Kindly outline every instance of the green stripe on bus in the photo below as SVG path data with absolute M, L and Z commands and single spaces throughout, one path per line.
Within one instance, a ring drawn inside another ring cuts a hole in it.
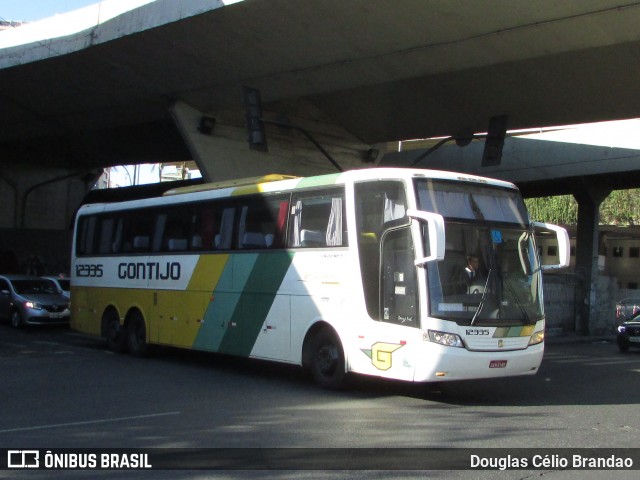
M 336 173 L 334 174 L 329 174 L 316 177 L 311 177 L 301 178 L 296 188 L 306 188 L 313 187 L 334 185 L 337 181 L 341 173 Z
M 533 332 L 534 326 L 528 325 L 530 326 L 497 327 L 495 331 L 493 337 L 494 338 L 521 337 L 530 336 Z
M 211 300 L 204 316 L 204 322 L 198 333 L 192 348 L 218 352 L 225 333 L 230 324 L 234 314 L 238 306 L 241 294 L 257 259 L 259 254 L 245 254 L 241 255 L 231 254 L 227 261 L 212 294 Z
M 293 254 L 285 252 L 259 254 L 257 259 L 242 293 L 235 311 L 231 319 L 231 324 L 224 335 L 219 352 L 243 356 L 249 356 L 253 348 L 284 278 L 292 263 Z
M 212 299 L 205 314 L 204 322 L 193 344 L 193 348 L 245 356 L 249 355 L 279 289 L 283 279 L 292 262 L 293 254 L 285 252 L 272 252 L 261 254 L 236 254 L 231 256 L 212 295 Z

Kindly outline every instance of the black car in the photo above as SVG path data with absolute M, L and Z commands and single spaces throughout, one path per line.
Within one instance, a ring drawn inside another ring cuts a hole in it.
M 640 348 L 640 314 L 629 320 L 624 322 L 617 327 L 618 332 L 617 339 L 618 346 L 621 352 L 627 352 L 631 346 Z

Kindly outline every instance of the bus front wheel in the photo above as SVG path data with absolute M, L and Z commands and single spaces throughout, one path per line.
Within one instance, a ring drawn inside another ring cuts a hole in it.
M 146 338 L 146 329 L 144 320 L 142 316 L 139 312 L 133 312 L 126 326 L 126 338 L 129 351 L 132 355 L 139 356 L 143 356 L 147 355 L 149 349 Z
M 311 350 L 310 365 L 311 371 L 315 381 L 324 388 L 333 389 L 338 389 L 344 386 L 344 382 L 346 374 L 345 369 L 345 359 L 343 350 L 340 342 L 336 334 L 332 331 L 325 328 L 315 335 L 310 346 Z

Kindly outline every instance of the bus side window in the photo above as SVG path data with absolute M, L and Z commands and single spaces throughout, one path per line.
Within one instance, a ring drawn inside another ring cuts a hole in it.
M 148 208 L 127 212 L 118 219 L 118 226 L 114 243 L 115 253 L 119 251 L 123 253 L 145 253 L 150 251 L 152 244 L 151 239 L 154 232 L 155 220 L 156 216 L 154 210 Z M 120 242 L 121 238 L 121 250 L 117 249 Z
M 191 234 L 192 206 L 188 204 L 184 204 L 171 207 L 158 217 L 157 227 L 160 223 L 162 217 L 166 217 L 164 228 L 162 234 L 161 251 L 168 252 L 187 251 L 189 238 Z M 161 233 L 156 230 L 156 234 Z
M 94 247 L 96 240 L 96 225 L 99 218 L 95 215 L 84 217 L 82 217 L 79 222 L 77 245 L 76 249 L 78 255 L 90 255 L 95 253 L 95 249 Z
M 211 250 L 213 247 L 213 242 L 216 232 L 216 218 L 214 204 L 210 203 L 197 205 L 193 215 L 190 250 Z
M 102 217 L 100 220 L 100 238 L 99 236 L 100 243 L 98 246 L 98 253 L 106 254 L 113 253 L 113 238 L 115 234 L 116 220 L 112 217 Z
M 293 248 L 338 247 L 347 245 L 346 224 L 344 218 L 344 193 L 341 188 L 328 191 L 297 194 L 293 196 L 288 245 Z
M 241 202 L 240 217 L 238 228 L 238 249 L 265 249 L 278 248 L 282 246 L 282 234 L 286 220 L 286 215 L 288 208 L 288 201 L 282 195 L 258 195 L 244 198 Z

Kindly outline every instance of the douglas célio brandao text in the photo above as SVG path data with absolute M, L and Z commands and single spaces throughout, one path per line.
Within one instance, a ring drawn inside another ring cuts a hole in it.
M 550 454 L 522 457 L 510 455 L 498 456 L 484 456 L 473 454 L 470 457 L 470 467 L 473 469 L 493 469 L 502 470 L 532 468 L 532 469 L 541 468 L 582 469 L 631 469 L 634 465 L 633 458 L 621 457 L 615 455 L 597 456 L 585 456 L 577 454 L 567 455 Z

